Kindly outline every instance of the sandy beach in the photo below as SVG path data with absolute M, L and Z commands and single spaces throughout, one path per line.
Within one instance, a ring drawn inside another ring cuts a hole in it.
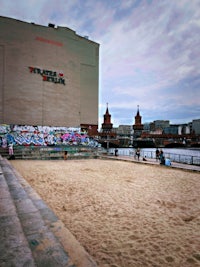
M 181 267 L 200 266 L 200 173 L 192 172 L 161 166 L 155 166 L 128 162 L 94 159 L 89 160 L 31 161 L 16 160 L 11 162 L 17 171 L 22 175 L 63 222 L 66 226 L 97 263 L 99 267 Z

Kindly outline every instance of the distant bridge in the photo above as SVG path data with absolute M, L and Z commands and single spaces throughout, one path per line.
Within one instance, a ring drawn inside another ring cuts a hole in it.
M 176 147 L 195 146 L 200 146 L 200 135 L 192 134 L 180 134 L 182 135 L 174 134 L 158 134 L 142 133 L 141 138 L 144 139 L 148 139 L 148 138 L 153 140 L 156 146 L 172 147 Z

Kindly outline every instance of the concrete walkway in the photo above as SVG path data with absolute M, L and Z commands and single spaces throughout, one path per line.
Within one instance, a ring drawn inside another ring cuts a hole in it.
M 80 244 L 57 217 L 42 200 L 39 196 L 21 176 L 17 173 L 8 160 L 3 158 L 0 155 L 0 267 L 63 267 L 96 267 L 97 265 Z
M 194 165 L 184 164 L 175 162 L 171 162 L 171 166 L 168 166 L 160 165 L 160 162 L 158 160 L 149 158 L 145 159 L 148 161 L 143 161 L 141 157 L 139 161 L 133 157 L 128 156 L 124 156 L 118 155 L 120 156 L 107 155 L 103 155 L 101 158 L 116 160 L 120 160 L 133 162 L 143 164 L 149 164 L 158 166 L 162 167 L 171 168 L 176 168 L 184 170 L 200 172 L 200 166 Z

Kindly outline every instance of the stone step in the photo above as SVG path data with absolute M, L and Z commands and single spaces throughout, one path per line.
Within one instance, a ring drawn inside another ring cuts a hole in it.
M 23 228 L 19 219 L 15 204 L 12 198 L 4 173 L 9 177 L 9 171 L 8 171 L 3 159 L 1 157 L 0 162 L 0 229 L 1 227 L 0 236 L 0 267 L 14 266 L 18 267 L 25 266 L 35 267 L 36 265 L 30 248 L 27 240 L 24 233 Z
M 15 169 L 8 160 L 4 159 L 0 155 L 1 176 L 1 185 L 0 190 L 4 194 L 0 194 L 2 199 L 0 206 L 2 211 L 0 217 L 0 221 L 1 233 L 8 233 L 0 235 L 0 242 L 2 245 L 2 249 L 0 249 L 0 267 L 15 266 L 24 266 L 33 267 L 31 266 L 44 267 L 46 266 L 51 267 L 57 266 L 74 267 L 96 267 L 96 263 L 92 259 L 88 253 L 84 249 L 52 211 L 43 201 L 39 196 Z M 12 247 L 16 248 L 14 251 Z
M 28 159 L 37 160 L 43 159 L 48 160 L 53 159 L 57 159 L 59 160 L 64 159 L 64 148 L 57 147 L 53 148 L 45 148 L 43 149 L 39 147 L 34 147 L 33 149 L 30 147 L 15 147 L 14 150 L 14 155 L 15 159 L 25 159 L 30 160 Z M 76 159 L 93 158 L 97 157 L 99 154 L 98 150 L 91 150 L 80 148 L 77 151 L 72 149 L 72 151 L 68 151 L 68 159 Z M 0 151 L 0 155 L 5 158 L 10 159 L 9 155 L 8 150 L 7 148 L 2 148 L 1 146 Z

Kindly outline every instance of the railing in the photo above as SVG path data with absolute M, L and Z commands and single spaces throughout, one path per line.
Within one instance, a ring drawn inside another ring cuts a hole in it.
M 168 158 L 173 162 L 183 163 L 193 165 L 200 165 L 200 157 L 196 156 L 186 155 L 164 152 L 165 159 L 166 158 Z M 156 155 L 155 151 L 145 151 L 141 150 L 141 154 L 140 156 L 141 158 L 145 157 L 150 159 L 156 159 Z M 135 152 L 132 150 L 126 149 L 122 150 L 118 149 L 118 155 L 124 156 L 135 157 Z M 111 149 L 108 151 L 112 154 L 114 154 L 115 149 Z
M 169 158 L 171 161 L 175 162 L 188 164 L 193 165 L 200 165 L 200 158 L 197 156 L 185 155 L 172 153 L 166 152 L 164 154 L 165 158 Z M 152 158 L 156 158 L 155 152 L 153 151 L 148 151 L 150 152 L 143 151 L 141 154 L 142 157 Z

